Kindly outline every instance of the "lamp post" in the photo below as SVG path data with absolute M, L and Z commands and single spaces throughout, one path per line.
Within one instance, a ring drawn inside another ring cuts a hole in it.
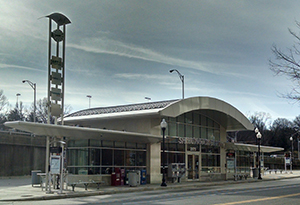
M 34 91 L 34 113 L 33 114 L 34 122 L 36 122 L 36 83 L 34 83 L 28 80 L 24 80 L 21 82 L 25 83 L 26 82 L 31 86 Z
M 161 186 L 167 186 L 165 176 L 165 132 L 167 125 L 167 121 L 166 123 L 165 119 L 162 119 L 162 121 L 160 125 L 163 133 L 163 150 L 162 161 L 163 173 Z
M 18 97 L 22 95 L 19 93 L 16 94 L 17 100 L 17 106 L 19 110 L 18 100 Z
M 293 150 L 293 137 L 290 137 L 291 144 L 291 148 L 290 159 L 290 172 L 292 175 L 292 164 Z
M 176 71 L 182 83 L 182 99 L 184 99 L 184 75 L 182 75 L 177 69 L 173 69 L 169 71 L 171 73 L 175 71 L 175 73 Z
M 91 106 L 91 100 L 92 96 L 90 95 L 85 96 L 89 98 L 89 109 Z
M 260 152 L 261 138 L 262 136 L 257 127 L 255 130 L 255 131 L 258 142 L 258 170 L 259 176 L 258 174 L 258 179 L 262 179 L 261 174 L 261 165 Z

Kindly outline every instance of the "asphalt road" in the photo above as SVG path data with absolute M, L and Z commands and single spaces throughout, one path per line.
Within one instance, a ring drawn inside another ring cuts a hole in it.
M 253 183 L 233 184 L 219 186 L 199 188 L 189 189 L 157 191 L 153 191 L 129 193 L 118 194 L 86 197 L 43 201 L 31 201 L 0 203 L 1 204 L 33 205 L 42 204 L 70 204 L 75 205 L 80 204 L 98 204 L 137 205 L 143 205 L 147 204 L 154 205 L 167 205 L 186 204 L 190 205 L 197 204 L 210 205 L 214 204 L 221 205 L 242 204 L 269 205 L 267 204 L 278 205 L 286 204 L 291 205 L 296 205 L 300 204 L 300 178 L 293 179 L 288 179 L 272 181 L 265 181 Z

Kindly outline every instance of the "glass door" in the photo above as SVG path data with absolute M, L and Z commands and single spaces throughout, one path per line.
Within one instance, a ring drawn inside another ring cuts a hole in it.
M 199 155 L 192 154 L 188 154 L 188 160 L 187 158 L 188 165 L 187 169 L 188 173 L 188 179 L 190 179 L 194 180 L 199 179 Z

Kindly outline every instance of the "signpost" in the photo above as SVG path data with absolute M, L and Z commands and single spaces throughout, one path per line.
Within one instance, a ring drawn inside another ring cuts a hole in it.
M 63 124 L 64 97 L 65 89 L 65 57 L 66 35 L 66 25 L 72 23 L 67 17 L 60 13 L 53 13 L 48 15 L 49 21 L 49 35 L 48 58 L 48 100 L 48 116 L 47 123 L 50 124 L 50 115 L 55 118 L 55 123 L 57 123 L 57 118 L 61 117 L 61 123 Z M 46 164 L 45 168 L 46 176 L 46 189 L 47 193 L 51 193 L 50 184 L 50 174 L 61 174 L 61 189 L 60 193 L 62 193 L 63 181 L 63 167 L 60 166 L 62 160 L 64 161 L 63 157 L 64 148 L 62 148 L 61 156 L 52 156 L 50 165 L 49 167 L 50 155 L 50 136 L 47 135 L 46 150 Z M 56 138 L 63 138 L 63 136 L 52 136 L 54 138 L 53 142 L 56 146 L 57 141 Z M 56 29 L 52 31 L 52 25 L 54 22 L 56 25 Z M 53 52 L 52 50 L 52 46 L 54 47 Z M 60 29 L 62 26 L 62 30 Z

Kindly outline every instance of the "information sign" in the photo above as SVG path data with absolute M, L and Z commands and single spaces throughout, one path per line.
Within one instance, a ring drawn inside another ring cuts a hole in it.
M 52 156 L 51 159 L 50 166 L 50 170 L 52 174 L 60 174 L 60 156 Z
M 61 69 L 62 65 L 62 58 L 54 56 L 52 56 L 51 61 L 52 68 Z

